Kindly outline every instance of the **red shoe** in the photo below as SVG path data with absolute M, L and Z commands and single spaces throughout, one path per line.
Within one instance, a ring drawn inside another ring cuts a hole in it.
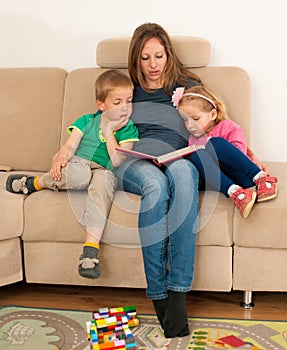
M 247 218 L 249 215 L 255 202 L 256 198 L 256 192 L 248 189 L 239 188 L 236 192 L 232 194 L 231 199 L 232 201 L 238 209 L 240 213 L 243 218 Z
M 257 202 L 261 202 L 273 199 L 277 196 L 277 184 L 278 180 L 276 177 L 272 177 L 268 175 L 262 177 L 255 181 L 256 186 L 257 198 Z

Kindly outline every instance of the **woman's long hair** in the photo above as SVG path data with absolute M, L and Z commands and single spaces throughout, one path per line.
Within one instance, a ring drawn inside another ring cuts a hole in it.
M 145 23 L 136 28 L 130 42 L 128 61 L 128 68 L 130 76 L 134 84 L 141 86 L 143 89 L 148 90 L 145 82 L 145 78 L 141 70 L 141 53 L 147 41 L 152 38 L 157 38 L 166 50 L 167 60 L 166 66 L 163 78 L 163 90 L 170 96 L 174 87 L 177 84 L 184 86 L 188 85 L 188 81 L 193 80 L 201 84 L 200 78 L 187 69 L 179 59 L 174 49 L 169 36 L 165 30 L 159 25 L 155 23 Z

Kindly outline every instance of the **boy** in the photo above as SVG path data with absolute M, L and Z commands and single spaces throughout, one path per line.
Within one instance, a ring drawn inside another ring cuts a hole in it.
M 56 190 L 79 190 L 88 189 L 88 193 L 83 216 L 80 221 L 86 230 L 86 240 L 79 261 L 79 273 L 82 277 L 95 278 L 100 277 L 100 267 L 98 257 L 99 245 L 110 209 L 117 183 L 112 170 L 120 165 L 126 157 L 114 149 L 119 146 L 131 150 L 134 142 L 139 140 L 137 129 L 129 118 L 132 110 L 133 85 L 128 76 L 117 70 L 108 70 L 100 75 L 96 81 L 95 86 L 96 101 L 98 108 L 97 113 L 83 115 L 68 127 L 69 137 L 53 158 L 50 171 L 40 176 L 32 176 L 20 174 L 10 175 L 7 179 L 6 188 L 9 192 L 29 194 L 46 188 Z

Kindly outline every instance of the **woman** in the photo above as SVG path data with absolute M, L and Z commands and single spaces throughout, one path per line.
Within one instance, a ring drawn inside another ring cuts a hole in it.
M 139 218 L 139 229 L 147 283 L 147 297 L 153 301 L 157 316 L 164 330 L 165 337 L 169 338 L 188 335 L 189 331 L 187 322 L 186 293 L 190 290 L 194 275 L 194 261 L 198 220 L 198 172 L 192 163 L 184 159 L 180 159 L 171 163 L 165 167 L 159 167 L 147 160 L 127 159 L 117 171 L 118 179 L 125 191 L 131 192 L 142 196 Z M 145 23 L 136 29 L 131 40 L 128 65 L 130 76 L 135 86 L 134 95 L 134 110 L 132 119 L 139 129 L 140 141 L 135 145 L 135 150 L 156 155 L 160 155 L 186 146 L 188 136 L 184 124 L 177 111 L 171 104 L 171 96 L 174 89 L 179 86 L 184 86 L 188 87 L 200 84 L 200 79 L 187 70 L 179 60 L 174 50 L 169 37 L 165 30 L 157 24 Z

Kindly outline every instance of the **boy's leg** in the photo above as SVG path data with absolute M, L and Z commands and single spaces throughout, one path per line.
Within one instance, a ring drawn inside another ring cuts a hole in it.
M 84 277 L 91 278 L 98 278 L 100 274 L 100 268 L 98 259 L 99 245 L 109 213 L 117 183 L 115 176 L 112 172 L 94 163 L 93 162 L 92 178 L 88 189 L 88 193 L 86 201 L 85 211 L 81 222 L 86 228 L 86 241 L 83 248 L 83 252 L 79 260 L 79 274 Z
M 8 177 L 6 181 L 6 190 L 12 193 L 25 194 L 30 194 L 39 190 L 43 189 L 45 187 L 41 187 L 38 182 L 39 182 L 40 176 L 33 176 L 25 174 L 15 174 L 8 176 Z
M 45 173 L 40 176 L 33 176 L 25 174 L 14 174 L 9 176 L 6 181 L 6 188 L 8 192 L 16 193 L 29 194 L 45 188 L 55 190 L 68 190 L 66 189 L 82 190 L 87 188 L 90 181 L 91 176 L 90 165 L 90 161 L 77 157 L 73 157 L 69 162 L 67 166 L 62 168 L 61 171 L 62 176 L 60 180 L 55 180 L 51 178 L 49 172 Z

